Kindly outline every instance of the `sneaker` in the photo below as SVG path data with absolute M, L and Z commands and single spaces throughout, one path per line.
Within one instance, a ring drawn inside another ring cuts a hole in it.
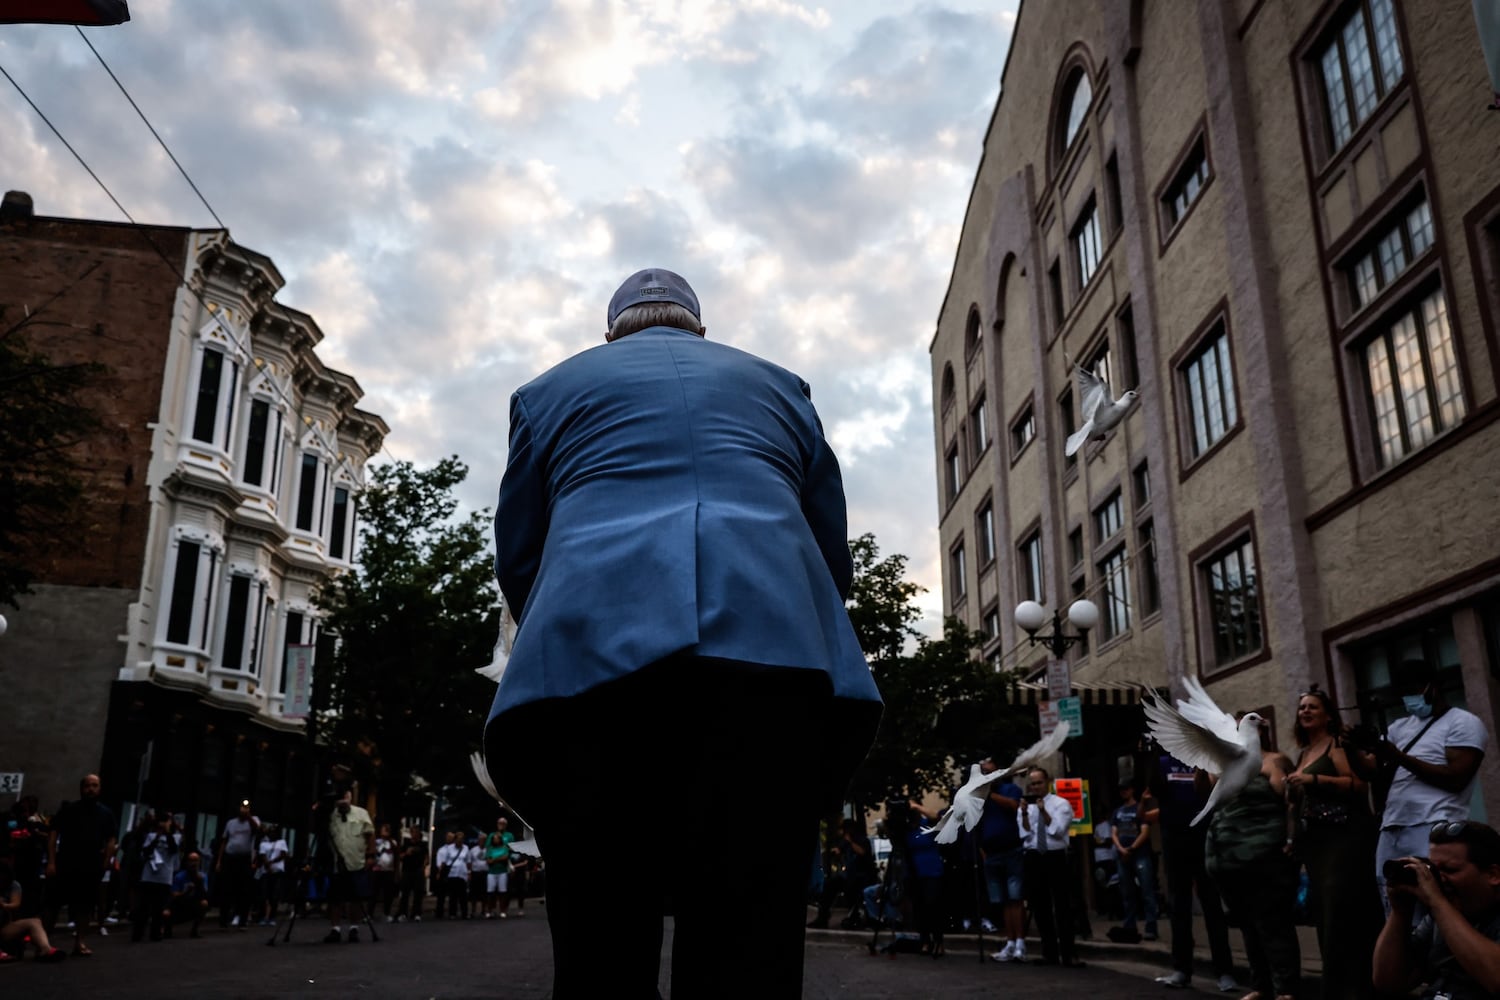
M 390 915 L 385 915 L 385 922 L 389 924 L 395 922 L 395 918 Z
M 350 928 L 347 939 L 347 943 L 359 943 L 360 939 L 358 929 L 356 928 Z
M 995 961 L 1003 963 L 1013 961 L 1015 957 L 1015 942 L 1008 942 L 1002 950 L 992 953 L 990 957 Z
M 508 919 L 508 914 L 502 911 L 498 915 L 499 919 Z
M 420 915 L 416 915 L 411 918 L 412 922 L 421 922 L 422 919 Z
M 120 922 L 118 916 L 110 915 L 104 919 L 103 923 L 109 925 L 114 925 Z
M 1218 991 L 1222 993 L 1240 992 L 1243 988 L 1236 980 L 1234 976 L 1230 974 L 1218 976 L 1216 984 Z
M 337 929 L 331 929 L 323 939 L 323 943 L 329 944 L 342 943 L 342 936 Z
M 398 914 L 395 918 L 394 923 L 401 923 L 405 922 L 407 918 L 404 914 Z
M 962 930 L 966 932 L 970 930 L 972 925 L 972 921 L 968 918 L 964 918 L 962 921 Z
M 998 932 L 998 930 L 991 920 L 984 918 L 981 922 L 981 927 L 985 934 L 994 934 Z
M 1156 977 L 1155 982 L 1169 988 L 1180 989 L 1189 987 L 1191 978 L 1187 973 L 1180 971 L 1175 971 L 1168 975 Z
M 1016 942 L 1016 946 L 1011 960 L 1018 962 L 1025 962 L 1027 958 L 1026 949 L 1024 941 Z
M 101 925 L 98 929 L 100 935 L 105 937 L 109 936 L 109 929 L 105 926 Z
M 230 923 L 230 927 L 239 927 L 241 924 L 241 918 L 237 915 L 233 917 Z

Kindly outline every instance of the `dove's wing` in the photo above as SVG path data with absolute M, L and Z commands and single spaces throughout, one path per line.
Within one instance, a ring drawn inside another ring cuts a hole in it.
M 1080 414 L 1084 423 L 1092 422 L 1099 407 L 1111 401 L 1109 385 L 1097 375 L 1081 365 L 1075 366 L 1077 390 L 1080 403 Z
M 1229 800 L 1238 795 L 1261 770 L 1260 754 L 1242 746 L 1239 758 L 1230 762 L 1214 786 L 1208 799 L 1203 807 L 1189 824 L 1196 825 L 1220 804 Z
M 1027 770 L 1040 763 L 1061 748 L 1069 733 L 1069 722 L 1061 721 L 1051 734 L 1047 735 L 1020 753 L 1005 772 L 1008 777 Z
M 1221 774 L 1234 761 L 1243 755 L 1245 750 L 1236 736 L 1227 741 L 1204 726 L 1185 717 L 1183 713 L 1152 696 L 1141 700 L 1151 733 L 1162 748 L 1185 764 L 1216 774 Z
M 945 844 L 954 842 L 962 829 L 973 829 L 982 814 L 984 802 L 989 793 L 989 787 L 996 781 L 1004 777 L 1006 773 L 1000 769 L 987 774 L 976 764 L 971 766 L 969 780 L 953 795 L 953 803 L 944 818 L 929 829 L 937 831 L 936 841 Z
M 1195 677 L 1185 677 L 1184 682 L 1189 696 L 1187 701 L 1178 700 L 1177 707 L 1181 714 L 1189 721 L 1207 730 L 1220 739 L 1236 745 L 1241 743 L 1237 723 L 1233 717 L 1219 708 Z

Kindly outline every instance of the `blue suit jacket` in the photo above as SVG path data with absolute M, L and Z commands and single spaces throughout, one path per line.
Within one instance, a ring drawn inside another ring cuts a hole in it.
M 511 400 L 510 452 L 496 515 L 497 573 L 508 606 L 520 626 L 489 718 L 530 702 L 576 695 L 674 654 L 825 671 L 836 698 L 867 703 L 878 714 L 879 696 L 843 604 L 852 576 L 841 476 L 803 381 L 775 364 L 677 328 L 653 327 L 576 355 L 519 389 Z

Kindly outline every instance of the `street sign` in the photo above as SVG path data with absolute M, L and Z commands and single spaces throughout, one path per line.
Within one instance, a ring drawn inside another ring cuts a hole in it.
M 1038 704 L 1040 732 L 1043 739 L 1050 736 L 1060 723 L 1057 701 L 1045 701 Z
M 310 644 L 295 644 L 286 646 L 287 691 L 282 713 L 283 717 L 291 719 L 306 718 L 310 712 L 311 684 L 311 671 L 314 646 Z
M 1081 699 L 1076 696 L 1057 699 L 1054 703 L 1057 707 L 1059 721 L 1067 721 L 1069 725 L 1068 739 L 1082 736 L 1084 731 L 1083 727 L 1081 709 Z
M 11 772 L 9 773 L 0 773 L 0 794 L 11 794 L 19 796 L 23 786 L 24 772 Z
M 1071 676 L 1070 665 L 1067 660 L 1057 659 L 1048 662 L 1047 670 L 1048 699 L 1053 702 L 1071 696 Z

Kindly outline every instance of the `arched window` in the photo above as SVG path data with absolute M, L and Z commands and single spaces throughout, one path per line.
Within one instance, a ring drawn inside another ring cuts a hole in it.
M 1066 109 L 1066 115 L 1061 152 L 1066 153 L 1073 145 L 1082 128 L 1092 97 L 1091 87 L 1087 73 L 1081 66 L 1074 73 L 1067 86 L 1065 99 L 1062 106 Z
M 941 387 L 941 407 L 945 411 L 954 405 L 955 399 L 955 379 L 952 367 L 948 364 L 944 371 Z
M 965 339 L 965 358 L 972 358 L 976 352 L 982 348 L 982 340 L 981 321 L 977 308 L 971 308 L 968 319 L 968 324 Z

